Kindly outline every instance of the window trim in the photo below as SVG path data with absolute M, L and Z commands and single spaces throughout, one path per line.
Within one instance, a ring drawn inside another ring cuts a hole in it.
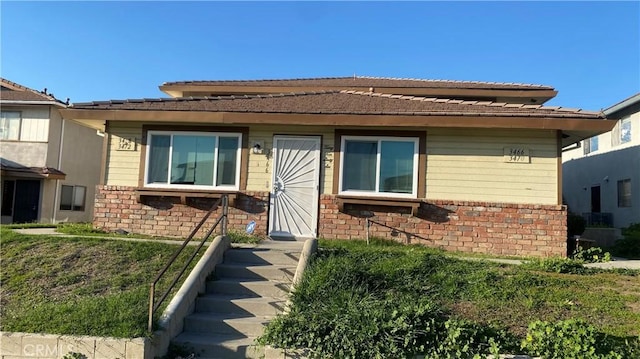
M 171 164 L 173 156 L 173 152 L 169 151 L 169 171 L 167 179 L 169 183 L 148 183 L 149 167 L 145 165 L 144 182 L 144 188 L 151 188 L 181 189 L 186 190 L 238 190 L 240 177 L 240 161 L 237 161 L 235 171 L 235 183 L 232 185 L 216 185 L 217 174 L 218 170 L 218 160 L 220 137 L 236 137 L 238 140 L 238 147 L 236 151 L 237 158 L 240 159 L 241 155 L 242 134 L 234 132 L 216 132 L 194 131 L 159 131 L 153 130 L 146 132 L 149 139 L 154 135 L 163 136 L 171 136 L 170 148 L 173 150 L 174 136 L 191 136 L 212 137 L 216 138 L 216 146 L 213 155 L 214 161 L 212 170 L 213 172 L 212 185 L 171 184 Z M 148 164 L 151 151 L 147 151 L 146 154 L 145 164 Z
M 248 169 L 248 149 L 249 127 L 194 126 L 150 125 L 143 125 L 142 130 L 141 149 L 138 182 L 138 188 L 142 190 L 147 189 L 151 189 L 156 193 L 166 191 L 168 196 L 179 196 L 181 192 L 188 193 L 196 192 L 217 193 L 229 193 L 246 190 Z M 233 134 L 240 135 L 239 156 L 239 172 L 237 168 L 236 176 L 238 185 L 233 187 L 229 186 L 220 187 L 212 186 L 171 185 L 157 186 L 151 186 L 146 184 L 148 153 L 149 132 L 168 132 L 172 134 L 179 133 L 206 133 Z
M 15 139 L 2 139 L 2 141 L 9 141 L 16 142 L 21 141 L 22 131 L 22 126 L 23 120 L 22 111 L 16 110 L 3 110 L 5 111 L 0 111 L 0 117 L 2 113 L 17 113 L 18 115 L 18 125 L 17 138 Z
M 335 130 L 333 180 L 333 194 L 344 197 L 358 197 L 379 198 L 383 201 L 386 199 L 425 199 L 426 191 L 426 131 L 417 130 L 413 131 L 391 131 L 369 130 Z M 417 147 L 417 151 L 414 155 L 414 165 L 416 168 L 414 177 L 414 181 L 415 192 L 411 194 L 365 192 L 341 191 L 342 181 L 342 154 L 343 138 L 351 138 L 358 137 L 366 139 L 374 139 L 378 140 L 382 138 L 394 139 L 411 138 L 416 139 Z

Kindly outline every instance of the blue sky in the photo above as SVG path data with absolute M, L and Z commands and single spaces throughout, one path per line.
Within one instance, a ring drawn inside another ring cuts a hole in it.
M 165 81 L 194 80 L 291 78 L 363 75 L 367 76 L 533 83 L 554 86 L 560 93 L 549 105 L 597 110 L 608 107 L 640 91 L 640 2 L 257 2 L 22 2 L 1 1 L 1 77 L 37 89 L 47 88 L 61 99 L 71 98 L 71 102 L 131 98 L 164 97 L 157 87 Z

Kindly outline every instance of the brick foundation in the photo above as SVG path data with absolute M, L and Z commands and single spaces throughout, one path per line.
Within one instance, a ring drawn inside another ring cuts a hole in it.
M 450 250 L 491 254 L 527 256 L 565 256 L 567 232 L 566 207 L 557 205 L 535 205 L 448 201 L 435 201 L 423 202 L 415 215 L 411 215 L 410 209 L 381 206 L 345 205 L 344 212 L 339 212 L 336 198 L 332 195 L 321 195 L 319 215 L 319 237 L 334 239 L 362 239 L 366 237 L 366 220 L 363 211 L 372 212 L 370 236 L 393 239 L 405 243 L 418 244 Z M 204 215 L 211 204 L 211 200 L 195 199 L 187 204 L 180 204 L 177 198 L 152 198 L 142 203 L 137 202 L 134 187 L 114 186 L 97 186 L 93 226 L 109 231 L 121 229 L 131 232 L 152 235 L 186 237 Z M 265 235 L 268 227 L 268 192 L 243 192 L 237 196 L 235 203 L 229 210 L 229 229 L 244 232 L 246 224 L 254 220 L 257 224 L 254 234 Z M 208 230 L 207 226 L 200 231 Z
M 431 201 L 422 203 L 416 215 L 410 215 L 410 209 L 381 206 L 345 205 L 344 213 L 339 211 L 336 197 L 324 194 L 321 198 L 320 219 L 320 235 L 325 238 L 349 239 L 366 237 L 366 219 L 363 212 L 372 212 L 370 231 L 370 236 L 392 239 L 405 243 L 418 244 L 450 250 L 479 253 L 506 255 L 531 256 L 566 256 L 567 222 L 567 206 L 553 205 L 535 205 L 448 201 Z
M 186 238 L 216 200 L 208 199 L 188 199 L 187 204 L 181 204 L 179 198 L 165 197 L 151 197 L 142 203 L 136 201 L 135 187 L 117 186 L 97 186 L 93 226 L 108 231 L 121 229 L 134 233 L 159 236 L 176 237 Z M 244 232 L 247 224 L 251 221 L 256 221 L 255 235 L 266 235 L 267 226 L 268 193 L 256 192 L 245 192 L 237 195 L 234 206 L 229 206 L 228 229 Z M 196 236 L 196 239 L 208 231 L 209 226 L 205 225 Z M 212 215 L 212 219 L 221 214 L 221 207 Z

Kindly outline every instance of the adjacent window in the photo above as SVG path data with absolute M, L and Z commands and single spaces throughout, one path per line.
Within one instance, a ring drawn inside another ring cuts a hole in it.
M 60 210 L 81 211 L 85 211 L 86 190 L 86 186 L 77 186 L 61 185 Z
M 598 151 L 599 144 L 598 143 L 598 136 L 595 136 L 590 138 L 583 141 L 584 154 L 588 154 L 592 152 Z
M 241 133 L 183 132 L 148 131 L 147 154 L 145 173 L 145 186 L 150 187 L 205 189 L 239 189 L 240 165 Z
M 620 132 L 619 137 L 620 144 L 623 144 L 631 141 L 631 119 L 632 118 L 628 117 L 627 118 L 620 120 L 619 123 Z
M 419 139 L 415 137 L 383 137 L 343 136 L 341 145 L 340 194 L 373 196 L 406 197 L 417 198 L 418 162 L 418 149 Z
M 632 134 L 631 132 L 632 128 L 631 123 L 631 119 L 629 116 L 618 121 L 616 125 L 612 131 L 611 136 L 612 146 L 616 146 L 624 144 L 630 142 L 632 138 Z
M 631 179 L 626 179 L 624 180 L 620 180 L 617 182 L 618 190 L 618 207 L 632 207 L 631 198 Z
M 21 112 L 16 112 L 2 111 L 0 115 L 0 139 L 5 140 L 14 140 L 16 141 L 20 139 L 21 116 Z

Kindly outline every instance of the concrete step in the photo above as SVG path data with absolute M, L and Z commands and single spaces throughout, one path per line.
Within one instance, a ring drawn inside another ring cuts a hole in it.
M 259 280 L 226 278 L 216 280 L 207 282 L 206 287 L 207 287 L 206 292 L 209 294 L 224 294 L 239 295 L 249 297 L 262 297 L 287 298 L 291 284 L 282 282 L 263 280 Z
M 295 274 L 296 267 L 292 266 L 276 265 L 251 265 L 236 263 L 223 263 L 216 266 L 215 276 L 219 278 L 241 278 L 259 280 L 273 280 L 285 282 L 291 282 Z
M 264 348 L 256 345 L 253 338 L 242 337 L 233 335 L 204 335 L 195 333 L 182 333 L 172 340 L 174 344 L 182 346 L 190 352 L 195 353 L 198 358 L 218 358 L 222 359 L 249 358 L 260 358 L 264 356 Z
M 294 251 L 280 250 L 264 248 L 234 248 L 226 251 L 225 254 L 224 263 L 241 263 L 249 265 L 267 265 L 271 264 L 278 265 L 283 265 L 296 267 L 300 256 L 300 250 Z
M 235 295 L 204 295 L 196 299 L 196 312 L 205 313 L 225 313 L 249 316 L 272 316 L 276 315 L 282 311 L 286 303 L 286 299 L 281 298 L 261 297 L 248 298 Z
M 195 333 L 203 333 L 223 335 L 242 335 L 248 337 L 256 337 L 262 335 L 265 325 L 274 317 L 268 316 L 254 317 L 256 316 L 245 317 L 229 314 L 207 313 L 193 313 L 185 318 L 184 327 L 184 332 Z

